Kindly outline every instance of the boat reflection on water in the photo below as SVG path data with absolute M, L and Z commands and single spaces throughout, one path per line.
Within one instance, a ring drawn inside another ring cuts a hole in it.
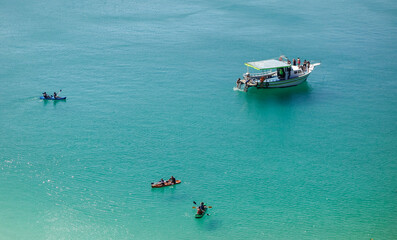
M 298 101 L 303 101 L 307 100 L 311 98 L 311 93 L 313 90 L 308 82 L 305 82 L 297 86 L 285 88 L 261 89 L 257 89 L 255 88 L 251 89 L 249 93 L 245 95 L 246 99 L 253 100 L 261 102 L 265 102 L 274 101 L 284 104 L 292 103 Z
M 43 106 L 51 105 L 55 107 L 58 103 L 66 103 L 66 99 L 61 99 L 63 100 L 40 100 L 43 102 Z
M 313 88 L 309 85 L 311 84 L 306 82 L 296 86 L 287 88 L 259 89 L 253 88 L 247 93 L 239 92 L 241 97 L 245 99 L 245 102 L 241 106 L 240 110 L 250 116 L 250 118 L 261 123 L 258 126 L 262 129 L 273 128 L 271 127 L 278 126 L 281 122 L 283 126 L 295 123 L 298 121 L 299 112 L 311 106 L 316 102 L 315 99 L 316 94 L 313 94 Z M 266 122 L 266 124 L 262 124 L 262 123 Z

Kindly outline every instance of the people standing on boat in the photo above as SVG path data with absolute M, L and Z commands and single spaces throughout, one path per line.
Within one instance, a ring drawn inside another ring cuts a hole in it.
M 293 65 L 296 66 L 296 59 L 293 59 Z
M 246 79 L 246 80 L 244 83 L 242 79 L 240 82 L 245 84 L 246 85 L 250 82 L 251 78 L 250 79 L 250 74 L 247 72 L 244 78 Z
M 283 61 L 283 59 L 281 55 L 279 58 L 279 61 Z
M 260 78 L 260 82 L 263 83 L 265 79 L 265 77 L 263 76 Z
M 299 57 L 298 56 L 297 63 L 299 67 L 301 63 L 301 62 Z
M 307 71 L 310 71 L 310 61 L 307 61 Z

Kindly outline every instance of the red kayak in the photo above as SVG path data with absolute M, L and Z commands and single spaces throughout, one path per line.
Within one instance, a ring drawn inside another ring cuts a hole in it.
M 170 186 L 178 184 L 182 183 L 181 182 L 181 180 L 176 180 L 176 183 L 174 184 L 168 181 L 165 181 L 163 185 L 161 182 L 153 183 L 151 184 L 152 188 L 159 188 L 163 187 Z

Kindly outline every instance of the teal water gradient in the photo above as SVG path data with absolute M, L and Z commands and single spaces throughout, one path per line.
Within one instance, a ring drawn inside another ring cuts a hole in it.
M 397 159 L 397 107 L 395 69 L 397 33 L 397 4 L 392 1 L 317 1 L 282 3 L 278 1 L 171 1 L 68 1 L 0 1 L 0 239 L 371 239 L 397 239 Z M 250 89 L 248 93 L 233 91 L 235 80 L 245 72 L 244 62 L 276 57 L 282 54 L 303 59 L 321 60 L 322 65 L 311 74 L 306 83 L 294 88 L 267 90 Z M 172 175 L 183 181 L 180 185 L 164 189 L 150 189 L 150 182 Z M 46 102 L 38 99 L 42 91 L 52 92 L 61 89 L 68 98 L 67 102 Z M 195 219 L 191 201 L 204 201 L 213 207 L 203 219 Z

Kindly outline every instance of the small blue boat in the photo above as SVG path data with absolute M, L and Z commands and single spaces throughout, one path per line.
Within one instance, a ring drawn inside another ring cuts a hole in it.
M 46 98 L 42 96 L 41 98 L 40 96 L 40 99 L 47 100 L 66 100 L 66 97 L 61 97 L 57 98 L 59 97 L 55 98 L 54 97 Z

